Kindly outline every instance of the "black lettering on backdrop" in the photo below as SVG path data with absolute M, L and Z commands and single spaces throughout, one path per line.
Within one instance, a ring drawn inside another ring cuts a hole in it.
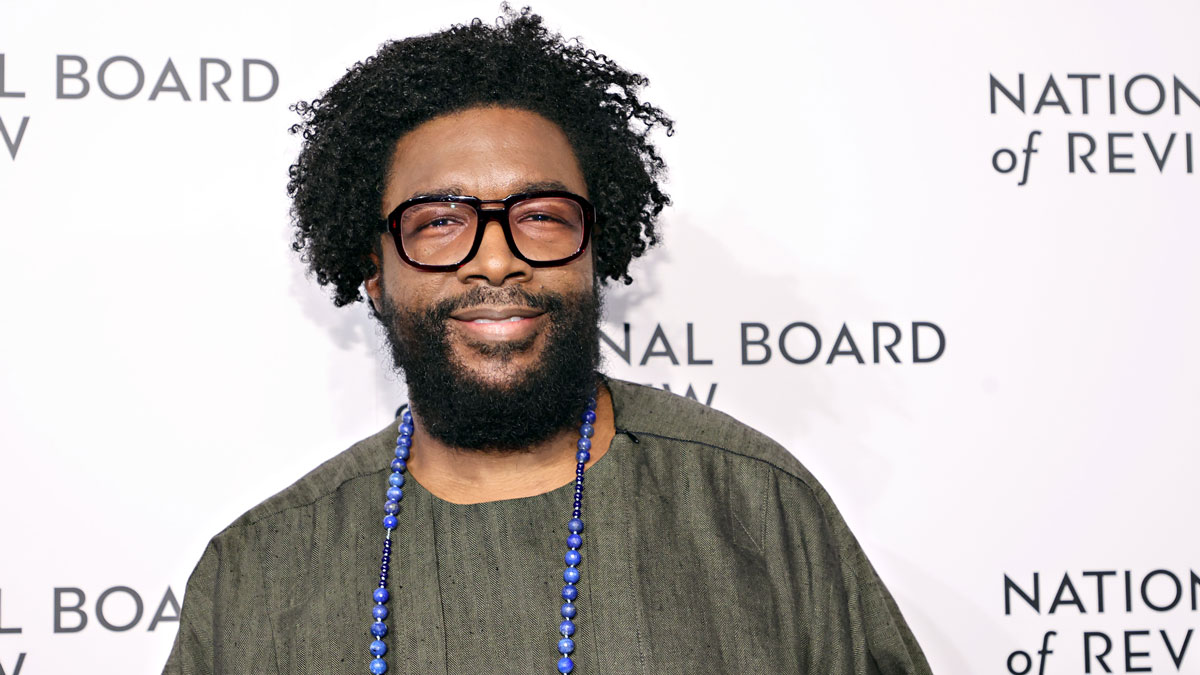
M 1017 594 L 1038 613 L 1040 614 L 1040 593 L 1039 572 L 1033 572 L 1033 592 L 1032 597 L 1019 586 L 1006 574 L 1004 576 L 1004 593 L 1005 615 L 1011 615 L 1011 591 L 1016 591 Z
M 1075 173 L 1075 162 L 1076 158 L 1075 145 L 1076 138 L 1082 138 L 1087 140 L 1089 148 L 1086 152 L 1079 155 L 1078 158 L 1090 173 L 1097 173 L 1088 158 L 1095 152 L 1096 146 L 1094 138 L 1089 134 L 1081 132 L 1068 132 L 1068 141 L 1069 173 Z
M 1011 101 L 1023 114 L 1025 111 L 1025 79 L 1023 73 L 1018 73 L 1018 95 L 1014 95 L 1010 90 L 1004 87 L 994 75 L 989 74 L 989 86 L 991 106 L 991 114 L 997 114 L 996 101 L 996 93 L 998 91 Z
M 118 55 L 108 58 L 102 63 L 97 72 L 97 85 L 109 97 L 118 100 L 126 100 L 131 99 L 137 95 L 143 87 L 145 82 L 145 74 L 141 65 L 131 57 Z M 131 65 L 136 78 L 136 85 L 128 92 L 118 94 L 109 88 L 107 78 L 109 70 L 116 63 L 125 63 Z
M 1126 85 L 1124 92 L 1125 101 L 1128 107 L 1136 113 L 1143 115 L 1151 115 L 1158 112 L 1162 108 L 1166 101 L 1166 93 L 1165 88 L 1161 82 L 1153 76 L 1148 74 L 1140 74 L 1131 78 Z M 1158 92 L 1157 103 L 1152 107 L 1148 109 L 1143 109 L 1136 106 L 1133 101 L 1132 92 L 1134 84 L 1142 80 L 1146 80 L 1152 82 L 1155 86 Z
M 1039 114 L 1044 106 L 1051 106 L 1060 107 L 1064 115 L 1069 115 L 1070 111 L 1052 75 L 1047 78 L 1045 86 L 1032 114 Z M 1048 99 L 1048 95 L 1053 91 L 1054 99 Z
M 1117 138 L 1132 138 L 1134 134 L 1126 132 L 1111 132 L 1107 134 L 1108 142 L 1108 157 L 1109 173 L 1135 173 L 1134 167 L 1116 167 L 1116 159 L 1130 159 L 1134 157 L 1132 153 L 1116 153 L 1115 142 Z
M 1088 81 L 1092 79 L 1100 79 L 1102 75 L 1096 74 L 1068 74 L 1066 78 L 1079 80 L 1080 90 L 1081 114 L 1086 115 L 1089 113 L 1089 104 Z
M 279 83 L 278 73 L 274 66 L 265 60 L 255 59 L 243 59 L 243 101 L 252 102 L 264 101 L 270 98 L 276 93 Z M 270 87 L 267 93 L 255 96 L 250 94 L 251 84 L 251 65 L 264 66 L 268 71 L 271 77 L 271 82 Z
M 96 73 L 96 82 L 101 91 L 111 99 L 126 100 L 136 97 L 145 88 L 146 70 L 135 58 L 118 54 L 103 61 Z M 242 100 L 246 102 L 260 102 L 272 98 L 279 89 L 279 73 L 270 62 L 260 59 L 242 59 Z M 91 83 L 87 77 L 89 62 L 81 55 L 57 55 L 56 84 L 56 98 L 61 99 L 80 99 L 89 95 Z M 198 65 L 200 101 L 207 101 L 210 86 L 224 102 L 232 100 L 224 88 L 231 78 L 233 70 L 227 61 L 217 58 L 201 58 Z M 191 95 L 174 61 L 169 57 L 158 74 L 148 97 L 150 101 L 156 100 L 161 93 L 178 93 L 182 101 L 192 101 Z M 114 80 L 110 73 L 113 68 L 118 73 L 124 69 L 132 73 L 134 81 L 128 91 L 117 91 L 113 89 Z M 218 79 L 210 81 L 210 66 L 217 66 L 222 73 Z M 73 80 L 78 83 L 68 87 L 67 80 Z
M 5 66 L 5 54 L 0 53 L 0 98 L 25 98 L 25 92 L 15 91 L 8 91 L 6 87 Z
M 171 59 L 169 57 L 164 68 L 154 86 L 149 97 L 150 102 L 156 100 L 159 94 L 165 92 L 170 92 L 179 93 L 184 101 L 190 101 L 191 99 Z M 169 86 L 164 86 L 168 77 L 172 78 L 174 84 Z
M 0 612 L 0 634 L 19 634 L 22 632 L 22 628 L 13 626 L 5 628 L 3 623 L 2 616 L 2 612 Z M 0 603 L 0 609 L 2 609 L 2 603 Z M 2 600 L 2 596 L 0 596 L 0 600 Z
M 1054 614 L 1060 605 L 1072 605 L 1076 606 L 1081 614 L 1086 612 L 1084 607 L 1068 574 L 1064 573 L 1062 581 L 1048 611 L 1048 614 Z M 1064 599 L 1064 593 L 1070 593 L 1070 599 Z
M 1200 108 L 1200 97 L 1177 76 L 1172 75 L 1169 88 L 1166 79 L 1145 72 L 1119 81 L 1115 74 L 1067 73 L 1065 78 L 1078 86 L 1063 88 L 1054 74 L 1047 74 L 1040 87 L 1040 94 L 1032 107 L 1027 102 L 1024 73 L 1017 73 L 1015 88 L 1011 79 L 1006 82 L 989 72 L 989 105 L 992 116 L 1009 105 L 1021 114 L 1039 115 L 1050 114 L 1056 108 L 1062 116 L 1102 114 L 1092 97 L 1107 95 L 1109 116 L 1127 111 L 1143 117 L 1164 113 L 1168 110 L 1167 101 L 1171 98 L 1174 115 L 1182 115 L 1185 101 L 1190 101 L 1193 109 Z M 1183 136 L 1185 160 L 1177 160 L 1174 164 L 1185 164 L 1185 173 L 1194 174 L 1194 150 L 1192 146 L 1192 132 L 1165 131 L 1166 137 L 1156 142 L 1149 131 L 1103 131 L 1107 144 L 1107 175 L 1136 173 L 1135 157 L 1147 150 L 1160 174 L 1165 174 L 1169 157 L 1178 137 Z M 1067 131 L 1067 173 L 1100 174 L 1094 157 L 1098 146 L 1096 132 Z M 1013 173 L 1020 162 L 1016 150 L 1002 147 L 994 151 L 991 160 L 993 169 L 1000 174 Z M 1033 143 L 1033 137 L 1042 131 L 1034 130 L 1025 148 L 1024 170 L 1018 187 L 1028 183 L 1031 155 L 1038 152 Z M 1102 78 L 1107 79 L 1107 91 L 1099 86 L 1091 87 Z M 1145 141 L 1145 150 L 1140 149 L 1141 143 L 1133 139 Z
M 845 323 L 844 322 L 827 359 L 826 364 L 831 364 L 836 356 L 849 355 L 853 355 L 859 364 L 863 364 L 864 360 L 861 355 Z M 849 343 L 849 351 L 843 351 L 838 347 L 843 341 L 843 339 Z
M 1140 591 L 1143 602 L 1152 609 L 1160 612 L 1169 611 L 1178 605 L 1182 598 L 1183 594 L 1182 584 L 1177 576 L 1168 570 L 1162 569 L 1157 569 L 1146 575 L 1142 582 Z M 1150 599 L 1148 593 L 1148 585 L 1155 576 L 1165 575 L 1172 581 L 1175 588 L 1174 596 L 1171 602 L 1166 605 L 1156 605 Z
M 752 322 L 743 322 L 741 325 L 741 361 L 742 365 L 759 365 L 767 363 L 771 359 L 772 351 L 767 342 L 769 335 L 769 329 L 765 324 Z M 749 357 L 749 348 L 751 345 L 760 346 L 763 350 L 763 358 L 752 361 Z M 748 333 L 751 328 L 761 331 L 761 337 L 756 340 L 750 340 Z
M 1148 637 L 1151 633 L 1147 630 L 1137 630 L 1135 631 L 1124 631 L 1124 638 L 1125 666 L 1125 673 L 1136 672 L 1148 672 L 1152 669 L 1148 666 L 1142 667 L 1135 667 L 1132 663 L 1133 658 L 1138 657 L 1147 657 L 1151 654 L 1148 651 L 1144 652 L 1134 652 L 1131 642 L 1132 636 L 1144 636 Z
M 679 362 L 672 349 L 660 324 L 656 324 L 653 334 L 647 346 L 639 365 L 645 366 L 649 359 L 656 356 L 667 356 L 673 365 L 679 365 Z M 661 341 L 662 345 L 662 349 L 657 351 L 654 348 L 656 343 Z
M 1103 581 L 1106 576 L 1116 576 L 1116 571 L 1108 570 L 1103 571 L 1086 571 L 1082 572 L 1082 576 L 1096 576 L 1096 582 L 1097 612 L 1101 613 L 1104 612 L 1104 590 Z
M 623 332 L 624 338 L 623 347 L 618 346 L 602 329 L 600 332 L 600 339 L 605 343 L 627 364 L 631 365 L 631 327 L 628 322 L 623 325 Z
M 10 154 L 11 159 L 15 160 L 16 156 L 21 144 L 31 117 L 24 116 L 21 120 L 14 137 L 9 131 L 1 116 L 0 119 L 0 132 Z
M 883 347 L 891 357 L 894 363 L 900 363 L 901 359 L 896 355 L 893 349 L 901 341 L 901 332 L 898 326 L 889 322 L 873 322 L 872 326 L 873 336 L 873 362 L 877 364 L 880 363 L 880 345 L 879 328 L 886 327 L 892 331 L 893 337 L 892 341 Z
M 1104 650 L 1094 656 L 1095 660 L 1099 663 L 1106 673 L 1112 673 L 1111 668 L 1107 664 L 1104 659 L 1111 651 L 1112 647 L 1112 641 L 1104 632 L 1092 632 L 1084 632 L 1084 651 L 1085 673 L 1089 674 L 1093 671 L 1091 665 L 1093 660 L 1092 649 L 1092 637 L 1100 637 L 1104 642 Z
M 694 328 L 693 323 L 687 322 L 687 361 L 689 365 L 713 365 L 713 359 L 699 359 L 695 358 L 694 343 Z
M 13 670 L 9 673 L 5 668 L 1 662 L 0 664 L 0 675 L 18 675 L 21 671 L 26 655 L 27 654 L 23 652 L 19 654 Z
M 88 617 L 82 608 L 86 599 L 86 595 L 82 589 L 71 587 L 55 587 L 54 592 L 54 633 L 72 633 L 82 631 L 87 625 Z M 71 612 L 78 615 L 79 621 L 77 625 L 70 627 L 63 626 L 62 617 L 63 612 Z M 68 606 L 63 604 L 62 599 L 67 593 L 76 595 L 78 601 L 76 605 Z
M 1184 94 L 1200 109 L 1200 99 L 1187 87 L 1179 80 L 1177 76 L 1173 76 L 1174 115 L 1181 115 L 1180 101 L 1181 102 L 1180 93 Z
M 1189 628 L 1185 636 L 1177 655 L 1166 630 L 1160 630 L 1160 634 L 1174 665 L 1179 669 L 1191 639 L 1194 629 Z
M 232 70 L 229 64 L 224 60 L 217 58 L 200 58 L 200 101 L 207 101 L 209 81 L 208 80 L 208 66 L 212 64 L 216 64 L 220 66 L 224 73 L 221 78 L 212 82 L 211 85 L 224 102 L 231 100 L 222 87 L 232 76 Z
M 97 619 L 104 628 L 116 632 L 122 632 L 133 628 L 142 617 L 144 608 L 140 595 L 132 588 L 125 586 L 117 586 L 106 589 L 96 602 L 95 611 Z M 135 611 L 133 619 L 122 625 L 112 624 L 106 617 L 104 613 L 104 604 L 109 597 L 118 592 L 128 594 L 135 602 Z
M 913 363 L 922 363 L 935 361 L 943 354 L 945 347 L 945 335 L 941 329 L 935 324 L 931 322 L 912 322 Z M 931 357 L 921 357 L 919 354 L 919 336 L 920 328 L 931 328 L 937 334 L 938 342 L 938 346 L 936 351 Z
M 1167 157 L 1168 157 L 1176 137 L 1176 133 L 1172 132 L 1164 149 L 1161 158 L 1159 155 L 1149 133 L 1143 133 L 1143 136 L 1158 169 L 1162 173 Z
M 819 354 L 821 346 L 821 340 L 820 335 L 816 328 L 805 322 L 794 322 L 787 325 L 780 334 L 779 341 L 780 352 L 784 357 L 788 361 L 795 364 L 806 364 L 816 359 Z M 796 328 L 804 328 L 810 332 L 814 340 L 814 346 L 812 352 L 809 356 L 802 358 L 797 358 L 791 355 L 787 348 L 787 338 L 789 333 Z
M 162 621 L 175 622 L 179 622 L 181 608 L 171 588 L 168 586 L 167 590 L 162 599 L 148 627 L 148 632 L 154 631 L 158 623 Z M 169 616 L 163 613 L 169 604 L 174 612 L 174 616 Z
M 90 92 L 90 83 L 84 76 L 87 72 L 88 66 L 85 58 L 75 55 L 56 55 L 56 99 L 78 99 L 83 98 Z M 68 79 L 78 80 L 80 87 L 78 92 L 66 93 L 65 82 Z M 78 71 L 69 73 L 64 69 L 68 61 L 75 62 Z

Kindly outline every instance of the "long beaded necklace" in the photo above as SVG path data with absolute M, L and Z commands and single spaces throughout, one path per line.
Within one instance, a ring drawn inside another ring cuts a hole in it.
M 572 517 L 568 522 L 567 552 L 564 557 L 566 567 L 563 573 L 564 586 L 561 593 L 564 602 L 559 609 L 562 619 L 558 627 L 561 637 L 557 642 L 558 658 L 555 667 L 559 673 L 570 673 L 575 666 L 570 656 L 575 647 L 573 636 L 576 628 L 573 620 L 576 615 L 581 556 L 583 522 L 580 517 L 585 465 L 590 457 L 591 441 L 594 431 L 596 400 L 593 392 L 582 415 L 576 454 L 577 463 Z M 383 639 L 387 632 L 387 624 L 389 593 L 387 586 L 393 531 L 398 525 L 397 518 L 412 440 L 413 427 L 411 413 L 406 409 L 402 414 L 394 458 L 391 463 L 382 523 L 386 531 L 381 560 L 379 583 L 372 593 L 372 616 L 374 620 L 370 627 L 370 633 L 374 638 L 368 647 L 372 657 L 368 671 L 374 675 L 384 675 L 388 667 L 384 657 L 388 648 Z

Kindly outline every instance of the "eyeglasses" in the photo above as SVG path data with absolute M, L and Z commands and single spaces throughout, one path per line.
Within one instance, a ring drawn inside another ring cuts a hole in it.
M 478 251 L 488 222 L 498 221 L 514 256 L 534 267 L 549 267 L 563 265 L 579 257 L 586 249 L 595 220 L 595 207 L 583 197 L 566 191 L 549 190 L 514 194 L 500 200 L 484 200 L 469 196 L 444 195 L 415 197 L 400 204 L 380 223 L 380 231 L 392 233 L 399 256 L 409 264 L 422 270 L 440 272 L 457 270 L 469 262 Z

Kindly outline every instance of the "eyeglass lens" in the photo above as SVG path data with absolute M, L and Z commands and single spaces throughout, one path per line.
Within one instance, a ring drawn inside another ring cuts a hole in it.
M 461 263 L 470 252 L 480 220 L 479 214 L 472 205 L 453 202 L 429 202 L 411 206 L 402 213 L 399 225 L 400 238 L 406 257 L 419 264 L 450 265 Z M 579 204 L 572 200 L 558 197 L 540 197 L 517 202 L 509 208 L 509 221 L 514 243 L 520 254 L 533 261 L 553 261 L 567 258 L 576 253 L 582 243 L 584 228 L 584 214 Z M 484 208 L 485 215 L 492 210 Z

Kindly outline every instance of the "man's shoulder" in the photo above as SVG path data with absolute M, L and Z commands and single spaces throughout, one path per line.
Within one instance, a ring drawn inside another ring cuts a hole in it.
M 395 422 L 389 422 L 387 426 L 375 433 L 357 442 L 324 462 L 284 489 L 250 509 L 232 523 L 226 530 L 243 528 L 289 510 L 309 506 L 333 495 L 346 484 L 356 479 L 379 472 L 385 465 L 380 458 L 386 456 L 396 437 Z
M 616 415 L 616 426 L 623 431 L 707 447 L 728 458 L 738 458 L 770 466 L 776 471 L 808 484 L 815 484 L 815 480 L 791 452 L 768 436 L 731 416 L 692 399 L 669 392 L 642 385 L 610 378 L 607 382 L 613 396 Z

